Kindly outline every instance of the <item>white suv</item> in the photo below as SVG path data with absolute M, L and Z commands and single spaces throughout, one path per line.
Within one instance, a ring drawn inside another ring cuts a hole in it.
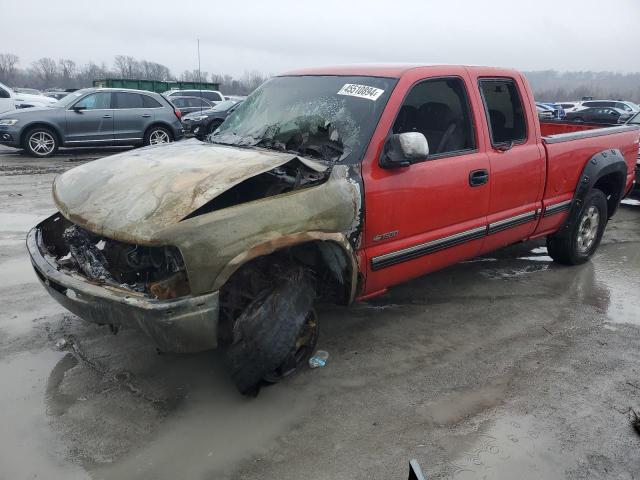
M 15 109 L 15 101 L 13 91 L 5 85 L 0 83 L 0 114 L 4 112 L 10 111 Z

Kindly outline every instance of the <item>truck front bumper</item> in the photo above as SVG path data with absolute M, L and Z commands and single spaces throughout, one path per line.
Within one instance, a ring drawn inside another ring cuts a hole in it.
M 55 257 L 49 255 L 43 244 L 39 226 L 35 226 L 28 234 L 26 244 L 33 266 L 39 279 L 50 295 L 68 310 L 85 320 L 94 323 L 136 328 L 149 336 L 161 351 L 182 353 L 203 351 L 215 348 L 217 344 L 217 334 L 219 298 L 218 292 L 197 296 L 190 296 L 172 300 L 157 300 L 141 294 L 121 288 L 98 284 L 74 272 L 66 270 L 57 264 Z

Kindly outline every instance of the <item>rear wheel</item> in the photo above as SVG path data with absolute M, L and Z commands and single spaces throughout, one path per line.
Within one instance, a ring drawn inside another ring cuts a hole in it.
M 601 241 L 608 219 L 608 209 L 606 195 L 600 189 L 593 189 L 586 197 L 577 220 L 568 230 L 564 230 L 547 238 L 547 246 L 549 254 L 558 264 L 575 265 L 584 263 L 595 253 Z
M 171 133 L 167 128 L 159 126 L 155 126 L 150 128 L 146 133 L 144 139 L 144 145 L 157 145 L 169 143 L 173 141 L 173 138 Z
M 314 351 L 318 337 L 318 322 L 313 306 L 315 295 L 315 290 L 311 274 L 302 267 L 292 267 L 285 274 L 274 280 L 274 285 L 262 291 L 242 312 L 235 321 L 233 325 L 232 341 L 226 352 L 232 379 L 241 393 L 255 396 L 263 383 L 275 383 L 293 375 L 302 369 Z
M 58 141 L 57 136 L 51 129 L 44 127 L 37 127 L 27 132 L 24 138 L 24 148 L 33 156 L 44 158 L 52 155 L 58 150 Z

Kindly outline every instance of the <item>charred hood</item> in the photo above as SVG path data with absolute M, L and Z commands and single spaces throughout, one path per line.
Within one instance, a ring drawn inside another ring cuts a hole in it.
M 299 177 L 285 171 L 287 166 L 295 164 L 319 176 L 324 176 L 325 165 L 285 152 L 230 147 L 192 140 L 163 146 L 143 148 L 100 159 L 77 167 L 57 177 L 53 185 L 54 200 L 61 213 L 70 221 L 96 234 L 126 242 L 151 245 L 155 234 L 189 216 L 206 212 L 207 205 L 219 196 L 246 181 L 274 171 L 273 184 L 280 180 L 299 183 Z M 264 189 L 264 197 L 285 191 L 280 187 Z

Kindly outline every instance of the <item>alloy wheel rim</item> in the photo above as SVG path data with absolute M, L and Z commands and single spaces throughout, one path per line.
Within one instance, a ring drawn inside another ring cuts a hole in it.
M 55 145 L 55 140 L 52 135 L 46 132 L 39 131 L 41 132 L 35 132 L 29 139 L 29 145 L 32 151 L 38 155 L 45 155 L 49 154 L 54 151 Z
M 597 236 L 600 219 L 600 214 L 598 210 L 595 206 L 590 206 L 581 219 L 578 230 L 577 242 L 578 250 L 582 253 L 587 253 L 592 247 Z
M 161 130 L 156 130 L 151 133 L 150 138 L 150 144 L 153 145 L 168 143 L 170 142 L 170 140 L 169 136 L 165 131 Z

